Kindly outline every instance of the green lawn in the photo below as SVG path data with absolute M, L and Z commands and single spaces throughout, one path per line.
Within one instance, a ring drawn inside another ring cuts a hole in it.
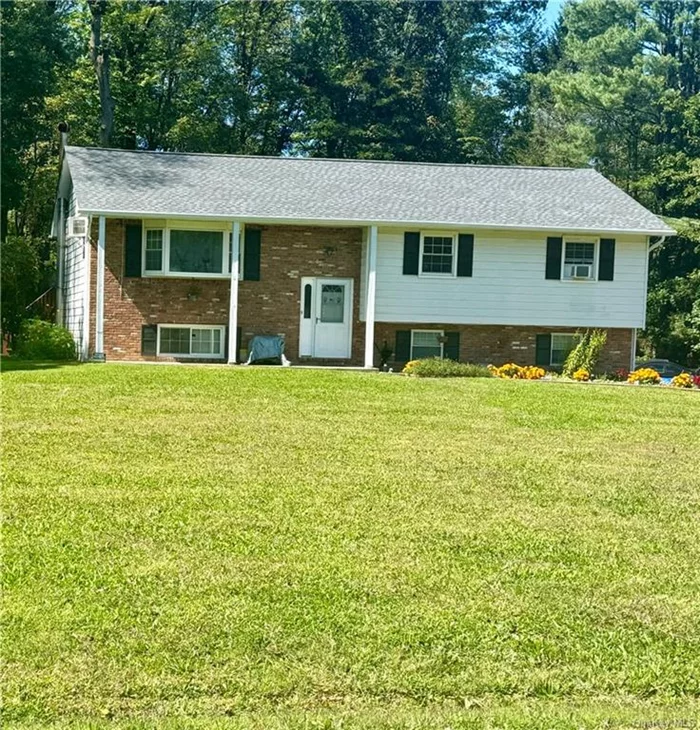
M 9 370 L 4 373 L 4 602 L 4 727 L 177 728 L 631 728 L 650 723 L 694 727 L 700 715 L 700 394 L 663 389 L 480 380 L 431 381 L 355 372 L 112 365 Z

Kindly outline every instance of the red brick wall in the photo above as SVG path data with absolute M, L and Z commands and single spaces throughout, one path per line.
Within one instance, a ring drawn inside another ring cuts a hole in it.
M 287 357 L 298 362 L 301 276 L 319 276 L 354 278 L 352 359 L 340 363 L 362 364 L 364 324 L 358 322 L 362 231 L 358 228 L 335 228 L 283 226 L 262 226 L 261 281 L 239 281 L 239 322 L 242 332 L 242 348 L 246 349 L 249 338 L 256 334 L 281 334 L 285 336 Z M 145 324 L 228 324 L 230 285 L 229 279 L 171 278 L 124 278 L 125 225 L 132 221 L 108 219 L 106 229 L 105 314 L 105 354 L 108 360 L 141 360 L 154 358 L 141 356 L 141 327 Z M 93 222 L 93 254 L 91 272 L 91 352 L 94 352 L 97 223 Z
M 507 326 L 503 325 L 405 324 L 376 323 L 375 328 L 375 342 L 380 346 L 385 340 L 393 350 L 397 330 L 424 329 L 440 329 L 446 331 L 458 331 L 460 335 L 460 360 L 466 362 L 501 365 L 507 362 L 514 362 L 522 365 L 535 363 L 536 335 L 557 332 L 575 332 L 577 328 L 573 327 Z M 608 337 L 597 368 L 600 372 L 611 371 L 617 368 L 629 368 L 633 336 L 633 329 L 612 328 L 607 330 Z

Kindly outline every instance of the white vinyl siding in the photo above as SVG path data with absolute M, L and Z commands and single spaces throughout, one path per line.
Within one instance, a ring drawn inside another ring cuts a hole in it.
M 84 237 L 73 237 L 68 235 L 68 218 L 74 215 L 77 208 L 72 186 L 68 198 L 68 209 L 64 224 L 65 235 L 63 251 L 64 258 L 63 277 L 63 323 L 72 335 L 79 352 L 83 351 L 84 323 L 84 310 L 86 286 L 85 275 L 85 258 L 89 253 L 89 245 Z
M 491 231 L 475 234 L 473 277 L 430 277 L 402 275 L 404 228 L 380 228 L 378 240 L 376 299 L 376 321 L 383 322 L 518 325 L 643 328 L 645 320 L 645 294 L 647 242 L 643 237 L 616 236 L 614 281 L 593 281 L 580 286 L 570 281 L 545 279 L 547 233 L 511 233 Z

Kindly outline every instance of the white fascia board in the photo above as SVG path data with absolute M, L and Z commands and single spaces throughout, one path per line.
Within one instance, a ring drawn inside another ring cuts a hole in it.
M 79 209 L 81 215 L 92 215 L 116 218 L 136 218 L 199 220 L 238 220 L 256 224 L 362 227 L 368 226 L 387 227 L 411 227 L 458 230 L 510 230 L 551 232 L 567 234 L 618 234 L 662 236 L 672 235 L 676 232 L 670 228 L 648 229 L 616 228 L 594 228 L 588 227 L 570 228 L 546 226 L 527 226 L 504 224 L 475 223 L 471 222 L 447 223 L 440 221 L 343 219 L 337 218 L 299 218 L 254 216 L 234 214 L 225 215 L 215 214 L 187 214 L 168 212 L 102 210 L 94 209 Z

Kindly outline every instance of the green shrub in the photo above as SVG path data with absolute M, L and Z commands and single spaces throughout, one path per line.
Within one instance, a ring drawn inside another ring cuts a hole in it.
M 569 355 L 566 360 L 563 367 L 563 374 L 569 377 L 573 377 L 574 373 L 578 371 L 584 370 L 590 373 L 594 372 L 599 358 L 607 339 L 607 334 L 605 330 L 595 329 L 597 330 L 586 330 L 580 338 L 579 342 Z
M 418 377 L 445 378 L 448 377 L 492 377 L 491 373 L 487 367 L 479 365 L 467 363 L 461 363 L 447 359 L 433 358 L 415 360 L 407 363 L 403 371 L 406 374 Z
M 29 360 L 74 360 L 76 356 L 75 344 L 69 331 L 63 327 L 43 320 L 35 319 L 28 319 L 21 324 L 18 337 L 12 352 L 13 357 Z

